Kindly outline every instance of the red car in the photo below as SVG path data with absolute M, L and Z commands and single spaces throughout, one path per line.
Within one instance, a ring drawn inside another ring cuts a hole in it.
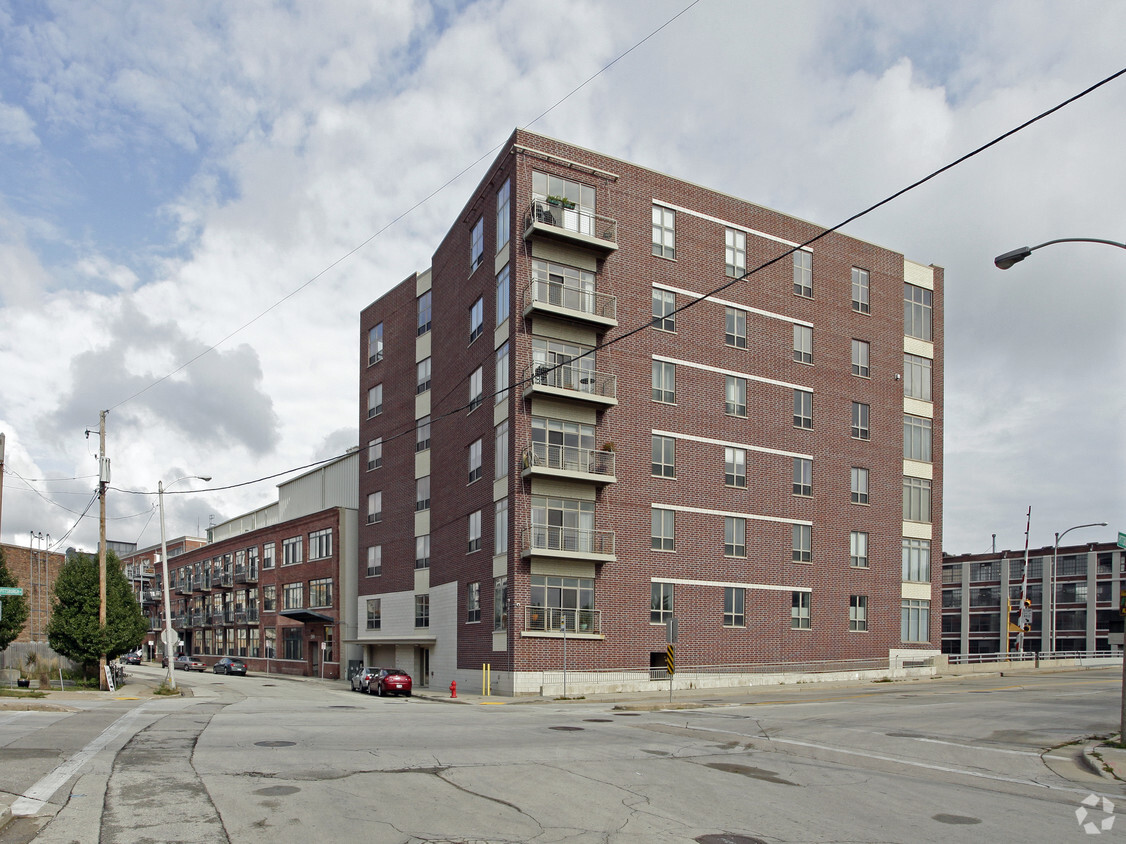
M 412 681 L 410 675 L 398 669 L 380 669 L 378 674 L 370 680 L 368 687 L 369 693 L 381 696 L 391 694 L 411 696 L 412 692 Z

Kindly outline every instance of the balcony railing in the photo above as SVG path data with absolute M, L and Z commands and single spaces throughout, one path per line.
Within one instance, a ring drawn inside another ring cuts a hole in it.
M 257 566 L 249 566 L 245 568 L 236 568 L 234 571 L 234 581 L 237 583 L 256 583 L 258 580 L 258 573 Z
M 617 326 L 616 311 L 616 297 L 598 292 L 565 285 L 561 282 L 535 278 L 526 289 L 524 295 L 524 316 L 537 311 L 595 323 L 605 327 Z
M 531 632 L 555 632 L 562 633 L 562 628 L 565 622 L 567 634 L 571 633 L 601 635 L 601 610 L 532 606 L 525 606 L 524 630 Z
M 193 591 L 192 586 L 190 579 L 184 582 L 175 589 L 176 593 L 180 595 L 188 595 Z
M 219 613 L 212 613 L 207 616 L 207 623 L 212 626 L 221 625 L 225 622 L 225 615 L 220 611 Z
M 583 557 L 591 559 L 613 560 L 615 553 L 615 531 L 597 530 L 551 525 L 534 525 L 523 529 L 522 534 L 523 556 L 542 555 L 560 557 Z
M 566 363 L 552 364 L 544 362 L 534 362 L 524 370 L 524 397 L 537 393 L 571 398 L 603 405 L 616 405 L 616 378 L 614 374 L 600 372 L 578 365 Z
M 234 579 L 232 574 L 222 574 L 219 578 L 219 585 L 223 587 L 232 587 L 234 584 Z
M 205 616 L 203 613 L 191 613 L 187 618 L 189 626 L 196 627 L 204 626 Z
M 146 590 L 141 590 L 140 599 L 142 603 L 158 603 L 162 601 L 163 595 L 160 590 L 156 590 L 144 589 Z
M 533 199 L 525 216 L 525 238 L 538 234 L 582 244 L 588 247 L 609 252 L 617 249 L 615 220 L 572 205 L 557 204 L 543 199 Z
M 195 579 L 194 586 L 196 591 L 210 592 L 212 588 L 212 580 L 210 574 L 206 575 L 202 575 Z
M 522 476 L 541 475 L 570 477 L 583 476 L 597 483 L 611 483 L 615 481 L 616 452 L 545 443 L 534 443 L 524 449 L 522 462 L 523 466 Z

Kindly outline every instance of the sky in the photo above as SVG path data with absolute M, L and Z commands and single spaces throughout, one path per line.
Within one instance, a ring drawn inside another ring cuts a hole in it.
M 422 270 L 512 129 L 520 126 L 831 227 L 1126 67 L 1126 4 L 1112 0 L 1079 3 L 699 0 L 573 0 L 556 4 L 519 0 L 309 0 L 185 3 L 0 0 L 0 430 L 6 437 L 0 541 L 95 549 L 98 536 L 96 490 L 99 412 L 107 409 L 107 536 L 146 547 L 160 542 L 155 489 L 189 475 L 165 495 L 168 536 L 204 535 L 208 526 L 271 503 L 285 474 L 358 444 L 359 311 L 416 270 Z M 945 269 L 945 421 L 944 552 L 1023 548 L 1028 508 L 1034 549 L 1074 525 L 1108 521 L 1108 527 L 1072 531 L 1063 542 L 1112 541 L 1126 528 L 1126 250 L 1095 244 L 1050 245 L 1004 273 L 992 264 L 1000 252 L 1068 236 L 1126 241 L 1125 75 L 845 227 L 843 232 Z

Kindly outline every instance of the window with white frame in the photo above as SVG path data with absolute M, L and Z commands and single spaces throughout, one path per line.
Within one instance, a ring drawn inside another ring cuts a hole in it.
M 795 389 L 793 395 L 793 421 L 794 427 L 805 429 L 813 429 L 813 393 L 805 390 Z
M 852 374 L 861 377 L 870 377 L 870 344 L 866 341 L 856 339 L 852 339 L 851 344 L 851 359 Z
M 731 557 L 746 557 L 746 519 L 742 517 L 726 516 L 724 528 L 724 555 Z
M 483 298 L 479 297 L 473 304 L 470 309 L 469 316 L 470 325 L 469 342 L 476 340 L 483 332 Z
M 370 598 L 366 600 L 366 630 L 377 630 L 381 628 L 381 598 Z
M 793 460 L 793 487 L 792 491 L 794 495 L 806 497 L 812 496 L 812 459 L 795 457 Z
M 481 405 L 483 398 L 483 367 L 478 367 L 471 375 L 469 381 L 469 401 L 468 410 L 471 412 Z
M 382 550 L 381 545 L 373 545 L 367 547 L 366 576 L 370 577 L 380 576 L 382 572 Z
M 277 589 L 275 584 L 270 584 L 262 586 L 262 608 L 264 612 L 275 612 L 277 608 Z
M 333 532 L 331 528 L 327 528 L 309 533 L 309 539 L 310 553 L 309 560 L 331 557 L 333 552 L 332 545 L 333 545 L 332 538 Z
M 932 462 L 932 419 L 905 414 L 903 418 L 904 447 L 903 452 L 903 458 L 924 462 Z
M 510 343 L 506 340 L 496 351 L 495 374 L 495 385 L 494 401 L 497 405 L 507 399 L 508 393 L 510 358 Z
M 813 360 L 813 329 L 809 326 L 794 324 L 793 329 L 793 359 L 798 362 L 808 364 L 812 364 Z
M 506 264 L 496 276 L 496 325 L 500 325 L 510 316 L 511 308 L 511 290 L 510 265 Z
M 425 595 L 415 595 L 415 628 L 429 628 L 430 624 L 430 617 L 429 594 Z
M 675 403 L 676 399 L 675 381 L 676 365 L 668 362 L 653 360 L 652 365 L 652 397 L 654 401 L 665 403 Z
M 332 591 L 332 578 L 318 578 L 309 581 L 309 599 L 311 608 L 318 608 L 331 607 L 333 602 Z
M 867 440 L 870 439 L 869 417 L 870 417 L 870 407 L 867 403 L 852 402 L 851 419 L 851 437 L 855 439 Z
M 653 550 L 670 551 L 675 551 L 675 511 L 667 509 L 653 508 L 651 518 L 651 546 Z
M 791 629 L 811 629 L 810 615 L 811 593 L 802 591 L 793 591 L 791 599 Z
M 494 579 L 494 599 L 493 603 L 494 625 L 494 631 L 502 631 L 507 629 L 508 619 L 507 576 L 502 576 Z
M 471 250 L 470 273 L 478 268 L 482 262 L 484 249 L 483 236 L 483 217 L 477 220 L 472 228 L 470 242 Z
M 852 276 L 852 309 L 859 313 L 870 313 L 870 278 L 868 270 L 853 267 L 851 272 Z
M 301 563 L 303 559 L 303 538 L 301 536 L 288 538 L 283 540 L 283 552 L 282 565 L 287 566 Z
M 467 583 L 466 600 L 466 623 L 480 623 L 480 582 Z
M 382 413 L 383 407 L 383 384 L 377 384 L 370 388 L 368 392 L 368 407 L 367 414 L 368 418 L 372 418 Z
M 432 292 L 428 290 L 421 294 L 417 299 L 417 335 L 422 336 L 431 330 L 432 324 Z
M 931 359 L 911 354 L 904 353 L 904 396 L 925 401 L 932 401 L 932 374 L 933 364 Z
M 507 418 L 494 427 L 494 478 L 499 479 L 507 476 L 509 472 L 510 457 L 509 452 L 509 423 Z
M 850 532 L 850 566 L 856 568 L 869 568 L 869 556 L 868 552 L 869 540 L 869 532 L 854 530 Z
M 656 256 L 672 259 L 676 258 L 675 243 L 675 223 L 676 215 L 674 210 L 660 206 L 654 205 L 652 209 L 652 252 Z
M 725 312 L 725 341 L 726 345 L 737 348 L 747 348 L 747 312 L 737 308 L 726 307 Z
M 901 639 L 905 642 L 929 642 L 929 624 L 930 600 L 902 599 L 901 630 Z
M 368 505 L 367 516 L 367 523 L 372 524 L 382 521 L 382 491 L 368 493 L 367 501 Z
M 482 515 L 480 510 L 469 514 L 467 522 L 468 526 L 468 534 L 467 553 L 471 553 L 480 550 L 481 546 Z
M 431 488 L 430 475 L 419 477 L 416 481 L 416 499 L 415 508 L 416 512 L 422 511 L 430 509 L 431 503 Z
M 902 581 L 907 582 L 922 582 L 929 583 L 931 579 L 931 540 L 907 538 L 902 539 Z
M 381 437 L 369 441 L 367 469 L 372 470 L 382 467 L 383 451 L 383 442 Z
M 429 534 L 425 534 L 415 537 L 415 557 L 414 568 L 418 570 L 430 568 L 431 538 Z
M 508 553 L 508 498 L 506 497 L 495 502 L 494 533 L 494 555 L 503 555 Z
M 420 418 L 416 421 L 416 438 L 415 451 L 420 452 L 430 448 L 431 440 L 431 417 L 427 415 Z
M 676 298 L 674 292 L 655 288 L 652 292 L 652 302 L 653 306 L 652 321 L 653 327 L 665 331 L 674 332 L 676 328 Z
M 369 329 L 368 342 L 368 364 L 371 365 L 383 359 L 383 323 L 381 322 Z
M 746 464 L 746 449 L 724 447 L 724 474 L 725 486 L 742 487 L 747 487 Z
M 427 357 L 416 364 L 416 394 L 422 394 L 431 388 L 432 372 L 432 357 Z
M 905 476 L 903 480 L 903 517 L 904 521 L 922 522 L 927 523 L 931 522 L 931 505 L 932 481 L 928 479 Z
M 869 504 L 869 469 L 858 467 L 852 467 L 850 470 L 850 488 L 851 502 L 859 504 Z
M 511 180 L 506 180 L 497 192 L 496 213 L 496 251 L 499 252 L 510 241 L 511 211 L 510 207 L 511 189 Z
M 725 379 L 725 414 L 732 416 L 747 417 L 747 379 L 729 375 Z
M 262 559 L 262 569 L 270 569 L 274 568 L 275 562 L 275 546 L 274 542 L 268 542 L 263 544 Z
M 812 530 L 811 525 L 794 523 L 792 527 L 792 561 L 797 562 L 812 562 L 812 542 L 811 538 Z
M 480 479 L 482 475 L 482 440 L 479 439 L 470 444 L 468 451 L 468 483 L 472 483 Z
M 654 582 L 651 585 L 651 598 L 650 623 L 665 624 L 673 617 L 674 584 L 670 583 Z
M 812 298 L 813 294 L 812 267 L 812 253 L 800 249 L 793 252 L 793 291 L 795 295 L 807 298 Z
M 652 452 L 651 475 L 658 477 L 675 477 L 675 439 L 671 437 L 653 434 L 652 439 Z
M 300 582 L 292 583 L 284 584 L 282 598 L 282 610 L 304 609 L 304 584 Z
M 904 333 L 908 336 L 927 341 L 933 341 L 933 293 L 928 289 L 905 283 L 904 288 Z
M 727 277 L 739 278 L 746 274 L 746 233 L 728 227 L 725 231 L 725 269 Z
M 738 587 L 724 587 L 724 607 L 723 626 L 728 627 L 745 627 L 746 623 L 745 616 L 745 589 Z
M 868 605 L 867 596 L 863 595 L 850 595 L 849 620 L 849 630 L 852 632 L 862 632 L 867 631 L 868 627 L 867 622 L 867 607 Z

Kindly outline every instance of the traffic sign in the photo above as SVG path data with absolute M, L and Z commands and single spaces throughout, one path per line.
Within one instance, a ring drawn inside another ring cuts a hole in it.
M 1118 534 L 1117 547 L 1126 549 L 1126 533 L 1120 532 Z
M 0 596 L 21 596 L 24 594 L 24 590 L 20 587 L 0 587 Z

